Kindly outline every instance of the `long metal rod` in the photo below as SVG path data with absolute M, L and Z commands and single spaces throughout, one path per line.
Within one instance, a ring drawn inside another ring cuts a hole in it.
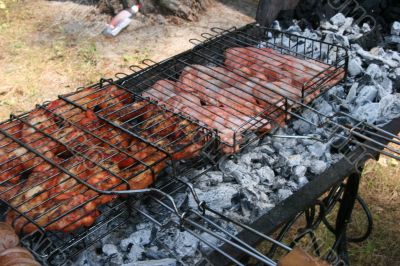
M 224 229 L 214 223 L 212 223 L 214 229 L 218 230 L 223 233 L 228 235 L 235 240 L 238 244 L 232 241 L 227 238 L 225 238 L 209 229 L 195 222 L 186 215 L 181 217 L 182 222 L 178 225 L 185 227 L 186 229 L 185 224 L 188 224 L 222 241 L 234 247 L 264 263 L 268 265 L 274 266 L 277 264 L 269 258 L 263 255 L 257 251 L 250 247 L 250 251 L 248 245 L 228 232 Z M 160 200 L 153 197 L 153 201 L 154 200 L 165 208 L 169 209 L 171 208 Z M 203 219 L 207 219 L 206 217 L 199 214 L 199 217 Z M 195 213 L 191 210 L 188 211 Z

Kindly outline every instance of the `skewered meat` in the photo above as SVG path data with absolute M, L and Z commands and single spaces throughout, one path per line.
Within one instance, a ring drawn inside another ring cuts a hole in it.
M 54 156 L 55 151 L 60 148 L 61 144 L 58 143 L 45 135 L 46 134 L 50 134 L 58 130 L 58 128 L 55 122 L 48 113 L 44 110 L 40 109 L 36 109 L 36 110 L 30 113 L 23 124 L 22 131 L 22 140 L 30 146 L 34 148 L 41 153 L 50 158 Z
M 183 136 L 174 143 L 175 149 L 174 153 L 172 152 L 174 160 L 178 160 L 189 159 L 196 157 L 200 152 L 206 143 L 207 141 L 207 137 L 204 133 L 199 127 L 199 126 L 187 120 L 181 121 L 179 126 L 184 133 Z
M 101 190 L 118 189 L 128 189 L 124 182 L 117 175 L 127 178 L 134 188 L 144 188 L 150 185 L 155 179 L 155 175 L 166 166 L 162 160 L 167 156 L 148 156 L 148 149 L 141 156 L 149 165 L 158 159 L 157 166 L 149 169 L 140 169 L 140 165 L 128 149 L 125 154 L 122 150 L 117 150 L 102 140 L 106 140 L 119 147 L 127 149 L 132 138 L 127 134 L 118 132 L 115 128 L 97 119 L 92 111 L 82 112 L 74 114 L 76 118 L 72 124 L 63 117 L 58 117 L 46 112 L 38 112 L 31 115 L 28 120 L 38 126 L 37 130 L 33 131 L 29 127 L 25 127 L 22 134 L 27 145 L 31 143 L 30 139 L 34 134 L 39 135 L 39 128 L 66 146 L 75 153 L 83 154 L 87 159 L 76 155 L 64 162 L 56 156 L 52 159 L 71 173 L 74 177 L 62 172 L 48 164 L 41 161 L 40 168 L 34 168 L 28 179 L 13 188 L 5 187 L 0 197 L 17 206 L 23 203 L 17 210 L 33 220 L 35 224 L 30 223 L 27 219 L 12 211 L 7 214 L 7 221 L 14 224 L 15 229 L 30 232 L 38 229 L 36 225 L 43 226 L 48 230 L 67 231 L 73 230 L 81 226 L 90 226 L 99 214 L 95 211 L 97 204 L 104 204 L 115 198 L 115 195 L 100 195 L 77 180 L 81 180 Z M 77 127 L 76 123 L 100 138 L 89 150 L 88 145 L 81 149 L 77 149 L 75 143 L 83 141 L 80 136 L 88 136 Z M 37 144 L 36 148 L 43 154 L 53 148 L 52 143 L 48 146 Z M 69 118 L 68 108 L 63 108 L 63 115 Z M 75 211 L 69 211 L 76 207 Z M 114 138 L 119 135 L 120 139 Z
M 268 64 L 269 66 L 273 66 L 278 67 L 283 65 L 282 62 L 293 62 L 297 68 L 304 69 L 303 67 L 306 67 L 308 73 L 312 75 L 316 75 L 327 68 L 327 65 L 320 63 L 315 60 L 310 60 L 306 61 L 293 56 L 283 54 L 271 48 L 240 47 L 236 47 L 225 50 L 225 65 L 232 69 L 236 68 L 240 68 L 244 66 L 257 65 L 263 65 Z
M 69 96 L 69 99 L 74 102 L 85 108 L 90 109 L 101 108 L 99 109 L 108 108 L 114 108 L 123 107 L 124 104 L 131 102 L 131 94 L 130 94 L 122 89 L 120 89 L 114 85 L 103 88 L 88 88 L 77 93 Z

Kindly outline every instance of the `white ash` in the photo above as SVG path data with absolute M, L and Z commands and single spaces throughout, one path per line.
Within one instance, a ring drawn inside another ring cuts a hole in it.
M 337 13 L 337 14 L 333 16 L 330 20 L 332 23 L 334 25 L 338 27 L 342 26 L 344 25 L 346 21 L 346 17 L 341 13 Z
M 395 21 L 392 25 L 391 32 L 392 35 L 396 35 L 400 36 L 400 23 L 399 21 Z
M 198 248 L 199 246 L 199 240 L 192 235 L 188 231 L 171 230 L 167 230 L 161 237 L 162 241 L 168 246 L 173 248 L 176 252 L 176 256 L 182 259 L 188 258 L 195 257 L 195 254 L 199 252 Z
M 397 49 L 400 50 L 400 23 L 399 21 L 395 21 L 392 25 L 391 31 L 391 35 L 389 36 L 385 36 L 385 40 L 386 44 L 390 45 L 395 46 L 397 45 Z
M 362 63 L 362 62 L 361 58 L 357 57 L 353 58 L 352 57 L 349 61 L 348 70 L 349 75 L 352 76 L 357 76 L 363 72 Z
M 371 31 L 371 28 L 369 24 L 367 23 L 363 23 L 363 24 L 361 29 L 363 33 L 367 33 Z

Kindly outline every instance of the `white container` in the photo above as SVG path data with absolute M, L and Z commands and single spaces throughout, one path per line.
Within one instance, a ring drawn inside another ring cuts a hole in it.
M 117 35 L 125 28 L 131 23 L 132 19 L 131 19 L 139 10 L 141 6 L 140 4 L 136 4 L 138 5 L 134 5 L 130 8 L 120 11 L 111 21 L 103 31 L 103 35 L 110 37 L 114 37 Z

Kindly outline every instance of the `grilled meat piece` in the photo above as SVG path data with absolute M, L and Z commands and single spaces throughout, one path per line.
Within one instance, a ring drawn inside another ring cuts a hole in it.
M 107 203 L 116 197 L 115 195 L 100 195 L 95 191 L 86 186 L 83 182 L 87 183 L 100 190 L 108 190 L 121 184 L 121 179 L 117 178 L 108 172 L 98 167 L 93 167 L 93 162 L 87 162 L 87 160 L 81 157 L 75 157 L 65 162 L 59 164 L 76 177 L 73 177 L 59 170 L 58 168 L 49 166 L 46 171 L 32 173 L 27 179 L 16 186 L 9 188 L 3 187 L 0 197 L 17 207 L 17 211 L 24 214 L 27 218 L 22 216 L 12 210 L 8 212 L 6 221 L 14 226 L 17 231 L 21 230 L 26 233 L 30 233 L 38 230 L 37 225 L 44 227 L 48 230 L 61 231 L 65 232 L 74 230 L 79 227 L 92 225 L 99 214 L 96 210 L 98 205 Z M 98 156 L 97 160 L 108 161 L 104 156 Z M 33 220 L 34 224 L 29 222 L 26 218 Z
M 11 138 L 6 137 L 6 135 L 0 133 L 0 182 L 6 181 L 16 184 L 19 180 L 21 174 L 26 170 L 28 170 L 38 166 L 44 161 L 32 153 L 28 152 L 28 150 L 21 146 Z M 4 123 L 0 126 L 0 129 L 7 133 L 16 139 L 21 141 L 22 130 L 23 126 L 20 121 L 15 120 L 10 122 Z
M 92 110 L 99 114 L 101 116 L 103 112 L 108 114 L 108 119 L 112 120 L 117 119 L 124 121 L 129 120 L 131 117 L 127 108 L 134 100 L 133 94 L 122 89 L 114 85 L 111 85 L 104 88 L 92 88 L 86 89 L 76 94 L 69 96 L 69 99 L 73 101 L 84 108 Z
M 4 182 L 7 181 L 13 183 L 17 183 L 20 178 L 20 174 L 24 171 L 23 162 L 21 159 L 24 154 L 27 154 L 27 150 L 21 147 L 15 142 L 8 138 L 7 139 L 4 135 L 0 135 L 0 147 L 1 145 L 0 154 L 0 182 Z

